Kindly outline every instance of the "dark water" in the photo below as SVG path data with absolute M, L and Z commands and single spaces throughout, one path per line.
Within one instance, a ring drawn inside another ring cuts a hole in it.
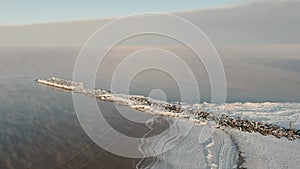
M 117 156 L 107 152 L 95 144 L 90 139 L 83 130 L 80 125 L 74 110 L 71 93 L 51 88 L 37 84 L 34 80 L 39 77 L 55 76 L 64 77 L 71 77 L 73 63 L 72 59 L 77 51 L 40 49 L 25 49 L 20 51 L 16 50 L 9 52 L 2 50 L 1 57 L 0 94 L 0 169 L 14 169 L 33 168 L 37 169 L 70 168 L 74 169 L 84 168 L 88 169 L 97 168 L 105 168 L 109 169 L 120 168 L 134 168 L 139 159 L 134 159 Z M 109 121 L 116 129 L 123 133 L 131 136 L 142 137 L 144 133 L 149 132 L 145 126 L 128 122 L 121 117 L 113 113 L 114 111 L 112 103 L 102 101 L 99 105 Z M 63 62 L 61 57 L 62 55 L 71 62 Z M 137 112 L 127 109 L 127 111 L 133 115 Z
M 91 141 L 81 128 L 73 108 L 71 93 L 64 92 L 35 84 L 31 78 L 18 78 L 1 81 L 1 88 L 11 89 L 1 93 L 0 118 L 0 168 L 16 168 L 20 169 L 25 168 L 133 168 L 138 159 L 130 159 L 114 155 L 107 152 L 100 148 Z M 118 123 L 123 132 L 133 132 L 141 135 L 145 130 L 137 128 L 133 125 L 127 125 L 126 121 L 118 120 L 121 117 L 110 117 L 112 122 Z M 101 103 L 102 109 L 106 112 L 111 112 L 110 107 L 114 107 L 109 103 Z

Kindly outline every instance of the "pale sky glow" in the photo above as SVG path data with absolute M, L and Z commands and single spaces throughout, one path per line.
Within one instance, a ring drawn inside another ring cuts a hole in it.
M 18 0 L 0 0 L 0 25 L 7 25 L 24 24 L 39 23 L 65 21 L 91 19 L 120 16 L 143 12 L 163 12 L 182 11 L 199 9 L 220 7 L 224 6 L 233 5 L 250 1 L 252 0 L 198 0 L 194 1 L 172 0 L 132 0 L 123 1 L 91 0 L 42 0 L 26 0 L 22 1 Z

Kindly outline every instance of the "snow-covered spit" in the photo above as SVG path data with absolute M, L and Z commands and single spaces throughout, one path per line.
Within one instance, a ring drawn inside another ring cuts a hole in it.
M 155 161 L 149 166 L 137 165 L 137 168 L 244 168 L 298 168 L 300 165 L 300 143 L 299 139 L 300 117 L 300 103 L 272 103 L 268 102 L 262 103 L 230 103 L 218 104 L 204 103 L 192 105 L 178 102 L 172 103 L 157 100 L 142 96 L 136 95 L 113 94 L 109 91 L 101 89 L 85 89 L 81 83 L 73 82 L 56 78 L 51 78 L 44 80 L 38 80 L 37 82 L 54 87 L 60 87 L 52 84 L 59 80 L 59 85 L 68 86 L 67 91 L 71 88 L 73 92 L 84 94 L 105 101 L 110 101 L 131 107 L 133 109 L 156 115 L 166 116 L 191 122 L 197 124 L 188 135 L 180 144 L 170 151 L 157 157 Z M 209 135 L 203 137 L 203 130 L 209 129 Z M 279 138 L 283 136 L 280 140 L 271 135 L 276 135 L 281 134 Z M 238 122 L 243 122 L 240 126 Z M 252 129 L 248 130 L 250 125 Z M 260 134 L 254 131 L 260 132 Z

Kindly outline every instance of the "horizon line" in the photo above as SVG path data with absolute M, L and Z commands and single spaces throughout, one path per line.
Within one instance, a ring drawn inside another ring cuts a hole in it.
M 217 10 L 222 10 L 239 7 L 244 7 L 249 5 L 255 2 L 259 2 L 258 1 L 262 2 L 265 0 L 252 0 L 254 1 L 245 2 L 237 4 L 227 5 L 217 7 L 213 7 L 194 9 L 187 10 L 173 11 L 167 12 L 163 11 L 143 12 L 133 13 L 125 15 L 119 16 L 115 16 L 99 18 L 89 18 L 83 19 L 65 20 L 59 21 L 39 22 L 28 23 L 12 24 L 0 24 L 0 28 L 9 27 L 14 27 L 31 26 L 35 26 L 53 24 L 62 24 L 71 23 L 84 22 L 103 21 L 108 21 L 116 19 L 127 16 L 137 15 L 138 14 L 157 13 L 167 13 L 175 15 L 178 14 L 194 12 L 205 12 Z

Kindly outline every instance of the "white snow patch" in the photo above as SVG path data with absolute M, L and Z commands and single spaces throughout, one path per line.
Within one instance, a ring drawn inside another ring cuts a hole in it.
M 286 168 L 291 169 L 299 169 L 300 163 L 300 143 L 296 141 L 290 141 L 286 139 L 278 139 L 274 137 L 270 136 L 263 136 L 257 133 L 252 134 L 238 131 L 234 130 L 230 130 L 230 132 L 234 137 L 238 143 L 240 149 L 243 153 L 245 160 L 245 164 L 242 166 L 248 169 L 268 168 L 273 169 L 282 169 Z

